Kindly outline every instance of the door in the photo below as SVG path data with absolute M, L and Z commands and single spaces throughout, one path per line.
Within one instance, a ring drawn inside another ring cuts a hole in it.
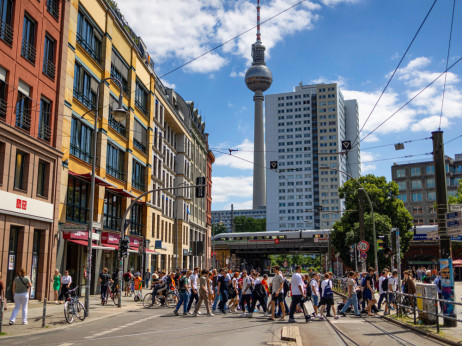
M 16 275 L 17 248 L 18 242 L 18 236 L 20 228 L 16 226 L 11 226 L 10 231 L 9 245 L 8 260 L 8 267 L 6 285 L 7 285 L 6 290 L 6 297 L 8 301 L 13 301 L 13 297 L 12 288 L 13 282 Z
M 33 247 L 32 261 L 31 276 L 31 284 L 32 284 L 30 292 L 30 297 L 31 299 L 35 299 L 36 295 L 37 279 L 37 274 L 39 261 L 40 243 L 40 239 L 41 231 L 39 230 L 34 230 Z

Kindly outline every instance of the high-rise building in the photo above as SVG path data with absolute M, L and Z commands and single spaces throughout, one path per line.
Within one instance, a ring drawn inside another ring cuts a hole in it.
M 391 168 L 392 176 L 392 180 L 398 184 L 399 190 L 398 198 L 403 201 L 406 208 L 412 215 L 414 225 L 437 225 L 437 217 L 435 208 L 436 198 L 435 172 L 433 160 L 429 160 L 412 162 L 394 163 Z M 446 179 L 447 192 L 448 196 L 455 196 L 462 174 L 462 154 L 456 154 L 454 159 L 448 156 L 445 157 Z
M 338 189 L 349 177 L 341 172 L 345 172 L 356 178 L 360 176 L 360 157 L 359 144 L 347 152 L 342 149 L 342 142 L 349 140 L 353 144 L 357 138 L 359 130 L 358 105 L 356 100 L 345 100 L 339 86 L 335 84 L 300 85 L 295 87 L 295 91 L 277 94 L 267 95 L 265 104 L 266 148 L 266 161 L 271 168 L 277 162 L 277 169 L 267 170 L 267 231 L 330 228 L 340 217 L 340 212 L 344 209 L 343 202 L 338 196 Z

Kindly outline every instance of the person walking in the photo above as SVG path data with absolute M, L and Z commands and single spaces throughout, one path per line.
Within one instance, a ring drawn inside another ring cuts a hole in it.
M 251 313 L 251 304 L 252 282 L 252 278 L 247 275 L 247 271 L 245 269 L 242 273 L 242 296 L 240 300 L 241 309 L 242 313 L 241 313 L 240 317 L 246 317 L 247 315 L 246 309 L 245 305 L 247 305 L 247 311 Z
M 321 284 L 321 290 L 322 292 L 320 304 L 321 308 L 320 309 L 320 314 L 323 315 L 324 310 L 325 306 L 330 305 L 332 309 L 334 316 L 332 316 L 336 319 L 338 319 L 335 308 L 332 287 L 333 287 L 332 282 L 330 279 L 330 277 L 329 273 L 325 273 L 323 277 L 324 277 L 324 279 Z
M 253 272 L 252 275 L 252 288 L 253 286 L 252 295 L 252 303 L 250 308 L 249 317 L 252 317 L 253 312 L 255 311 L 255 307 L 257 303 L 258 301 L 263 308 L 264 314 L 265 318 L 267 315 L 267 308 L 264 299 L 266 295 L 266 291 L 259 278 L 259 274 L 257 272 Z
M 222 268 L 218 277 L 218 291 L 220 295 L 220 301 L 218 307 L 218 308 L 222 314 L 226 314 L 225 307 L 228 300 L 228 285 L 229 281 L 226 275 L 226 272 L 224 268 Z
M 3 309 L 6 310 L 7 310 L 7 302 L 5 298 L 5 288 L 4 284 L 2 280 L 2 274 L 0 271 L 0 301 L 3 301 Z M 1 310 L 0 312 L 1 314 Z
M 69 274 L 69 270 L 65 270 L 64 274 L 61 278 L 61 291 L 59 300 L 61 305 L 62 302 L 61 301 L 66 299 L 67 297 L 68 291 L 72 283 L 72 278 Z
M 386 303 L 387 299 L 388 283 L 388 274 L 386 270 L 383 270 L 381 275 L 378 281 L 379 295 L 378 307 L 379 311 L 381 310 L 381 306 L 384 299 Z
M 215 313 L 219 301 L 219 297 L 220 295 L 218 289 L 218 274 L 216 269 L 213 269 L 212 272 L 213 276 L 212 277 L 212 287 L 214 295 L 214 300 L 212 306 L 212 313 Z
M 205 305 L 207 312 L 207 316 L 215 316 L 211 313 L 210 309 L 210 305 L 208 301 L 208 296 L 209 292 L 208 285 L 207 281 L 208 271 L 207 269 L 203 269 L 201 273 L 201 275 L 199 279 L 199 300 L 197 304 L 196 305 L 193 315 L 195 317 L 199 314 L 199 310 L 202 303 L 203 301 Z
M 291 287 L 292 295 L 290 308 L 289 313 L 289 323 L 296 323 L 294 316 L 297 306 L 303 304 L 303 300 L 306 296 L 304 287 L 303 280 L 300 274 L 301 272 L 301 266 L 297 265 L 295 268 L 295 272 L 291 279 Z
M 199 267 L 195 267 L 193 273 L 189 276 L 191 292 L 190 293 L 189 301 L 187 310 L 189 314 L 193 314 L 191 312 L 191 307 L 194 299 L 196 302 L 196 306 L 199 299 L 198 290 L 198 277 L 200 268 Z
M 101 286 L 101 305 L 105 304 L 107 300 L 107 296 L 108 292 L 109 282 L 112 282 L 111 276 L 112 275 L 108 274 L 108 270 L 105 266 L 105 268 L 103 268 L 103 272 L 99 275 L 99 282 Z
M 53 283 L 53 287 L 55 304 L 59 304 L 58 298 L 59 296 L 59 291 L 61 284 L 61 274 L 60 274 L 58 269 L 55 269 L 53 278 L 51 278 L 51 282 Z
M 180 277 L 179 282 L 178 290 L 179 294 L 179 300 L 177 305 L 174 311 L 174 314 L 178 316 L 179 315 L 178 311 L 183 303 L 183 315 L 187 315 L 187 309 L 189 297 L 189 278 L 191 274 L 191 271 L 184 271 L 184 269 L 181 273 L 182 276 Z
M 341 315 L 345 317 L 346 315 L 345 313 L 351 305 L 353 305 L 354 311 L 356 316 L 360 316 L 359 307 L 358 309 L 357 292 L 357 285 L 355 279 L 354 281 L 355 273 L 356 272 L 350 271 L 348 274 L 347 287 L 347 291 L 348 299 L 344 306 L 343 307 L 340 312 Z
M 283 300 L 283 295 L 284 291 L 283 289 L 284 279 L 280 271 L 280 267 L 277 265 L 273 267 L 273 271 L 275 275 L 272 281 L 272 290 L 271 311 L 271 315 L 270 320 L 274 321 L 275 317 L 276 304 L 279 305 L 282 312 L 281 321 L 285 321 L 285 308 Z
M 9 325 L 14 325 L 19 310 L 22 306 L 22 321 L 24 325 L 28 325 L 27 318 L 28 311 L 29 291 L 30 287 L 32 286 L 30 278 L 27 276 L 24 268 L 20 268 L 18 273 L 13 282 L 12 288 L 12 292 L 14 296 L 15 306 L 9 321 Z
M 145 288 L 149 288 L 149 283 L 151 279 L 151 275 L 152 275 L 149 269 L 148 268 L 144 275 L 144 280 Z M 178 283 L 177 281 L 176 284 Z
M 318 274 L 314 272 L 311 276 L 311 280 L 309 283 L 311 290 L 311 298 L 314 311 L 315 317 L 322 319 L 322 316 L 319 315 L 318 305 L 319 303 L 319 291 L 318 278 Z

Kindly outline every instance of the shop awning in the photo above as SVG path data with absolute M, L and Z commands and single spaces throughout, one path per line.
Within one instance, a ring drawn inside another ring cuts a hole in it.
M 131 248 L 127 250 L 129 251 L 127 252 L 132 253 L 139 253 L 139 251 L 137 250 L 135 250 Z
M 103 246 L 112 248 L 114 250 L 118 250 L 119 248 L 119 246 L 114 244 L 103 244 Z
M 101 250 L 114 251 L 115 249 L 115 248 L 107 246 L 92 244 L 92 249 Z M 84 246 L 88 247 L 88 241 L 84 240 L 74 239 L 68 239 L 69 242 L 71 242 Z
M 146 253 L 149 254 L 155 254 L 159 255 L 160 254 L 156 252 L 156 251 L 148 249 L 145 249 Z
M 137 197 L 125 189 L 108 187 L 107 190 L 109 190 L 109 191 L 117 194 L 123 197 L 128 197 L 133 199 Z
M 88 242 L 84 240 L 72 239 L 68 239 L 69 242 L 71 242 L 84 246 L 88 246 Z
M 116 186 L 108 181 L 96 175 L 95 176 L 95 183 L 102 186 L 116 188 Z M 91 182 L 91 173 L 80 174 L 69 171 L 69 174 L 73 176 L 86 181 Z
M 93 245 L 92 248 L 95 249 L 103 250 L 108 251 L 114 251 L 115 249 L 114 247 L 101 245 Z

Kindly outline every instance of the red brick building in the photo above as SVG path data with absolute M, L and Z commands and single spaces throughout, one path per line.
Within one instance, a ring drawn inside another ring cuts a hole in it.
M 0 0 L 0 270 L 6 285 L 7 299 L 12 300 L 11 285 L 18 268 L 24 268 L 32 280 L 31 299 L 41 299 L 52 296 L 50 281 L 55 268 L 58 225 L 58 214 L 62 161 L 61 145 L 62 137 L 70 134 L 62 133 L 62 118 L 64 103 L 64 80 L 67 56 L 62 47 L 67 45 L 69 0 Z
M 207 181 L 206 198 L 206 215 L 207 235 L 206 239 L 207 239 L 205 250 L 207 262 L 207 268 L 210 268 L 212 264 L 211 257 L 211 253 L 212 249 L 211 247 L 212 225 L 212 181 L 212 165 L 215 161 L 215 157 L 213 153 L 209 148 L 208 143 L 208 135 L 207 137 L 207 150 L 208 148 L 207 157 L 207 173 L 206 177 Z

